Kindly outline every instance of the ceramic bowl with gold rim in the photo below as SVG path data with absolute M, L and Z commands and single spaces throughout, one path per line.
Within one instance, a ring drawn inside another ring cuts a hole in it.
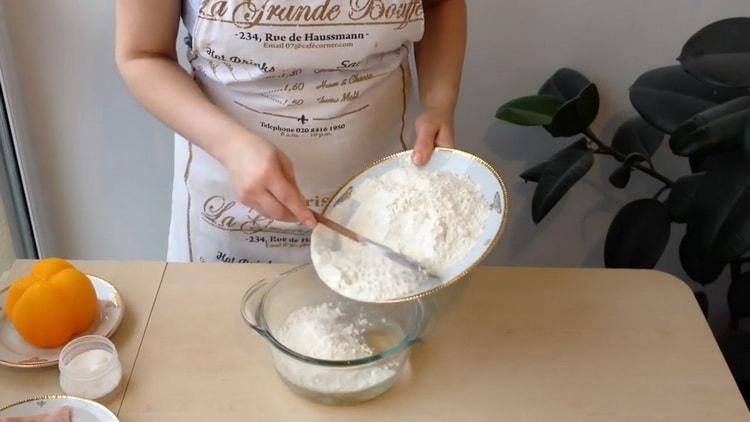
M 436 148 L 431 159 L 420 171 L 445 172 L 467 177 L 476 185 L 489 211 L 478 236 L 464 257 L 435 274 L 440 282 L 436 284 L 415 284 L 414 289 L 407 294 L 395 298 L 369 299 L 348 296 L 352 299 L 383 303 L 409 301 L 432 293 L 455 283 L 464 277 L 490 253 L 501 237 L 508 219 L 508 195 L 506 187 L 500 175 L 489 163 L 470 153 L 456 149 Z M 358 207 L 367 206 L 366 202 L 352 204 L 352 197 L 365 181 L 376 178 L 396 169 L 403 168 L 414 168 L 411 158 L 411 151 L 404 151 L 378 160 L 344 184 L 332 198 L 322 213 L 345 227 Z M 331 243 L 329 231 L 326 235 L 317 230 L 312 235 L 312 248 L 325 247 Z M 335 285 L 327 282 L 325 274 L 318 273 L 330 288 L 335 289 Z M 313 263 L 318 270 L 315 253 L 313 254 Z M 338 291 L 337 293 L 347 296 L 347 292 Z
M 0 418 L 20 418 L 33 416 L 55 411 L 62 407 L 66 407 L 70 409 L 71 419 L 76 422 L 118 422 L 119 420 L 108 408 L 94 401 L 71 396 L 59 395 L 50 395 L 31 398 L 14 403 L 8 405 L 0 408 Z M 0 402 L 0 406 L 4 404 Z

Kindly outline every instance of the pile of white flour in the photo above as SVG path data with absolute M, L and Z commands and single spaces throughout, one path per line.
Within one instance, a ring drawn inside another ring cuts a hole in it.
M 353 323 L 345 315 L 340 304 L 324 303 L 319 305 L 301 308 L 291 313 L 284 322 L 275 335 L 280 342 L 291 349 L 306 356 L 328 360 L 353 360 L 371 356 L 375 353 L 366 342 L 364 335 L 371 323 L 364 315 L 360 315 Z M 277 369 L 289 381 L 306 389 L 326 394 L 344 394 L 360 392 L 385 382 L 397 374 L 398 362 L 394 361 L 377 365 L 372 365 L 357 369 L 316 366 L 298 361 L 284 355 L 276 354 Z
M 466 256 L 481 235 L 490 210 L 477 185 L 467 176 L 447 172 L 420 170 L 416 168 L 398 168 L 364 182 L 352 193 L 351 201 L 360 205 L 349 221 L 339 221 L 353 230 L 422 263 L 429 270 L 438 275 Z M 313 232 L 311 245 L 312 259 L 318 274 L 329 287 L 345 296 L 364 301 L 375 301 L 399 298 L 419 290 L 423 277 L 384 257 L 371 252 L 364 247 L 334 233 L 319 224 Z

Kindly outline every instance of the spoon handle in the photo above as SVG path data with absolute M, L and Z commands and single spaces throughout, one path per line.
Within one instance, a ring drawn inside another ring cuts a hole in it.
M 362 237 L 355 232 L 316 212 L 311 210 L 311 211 L 318 222 L 340 234 L 356 242 L 361 243 L 367 243 L 367 239 Z

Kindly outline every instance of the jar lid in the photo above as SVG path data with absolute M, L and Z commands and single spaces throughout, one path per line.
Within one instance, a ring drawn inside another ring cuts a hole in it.
M 87 380 L 96 379 L 113 368 L 114 366 L 119 365 L 119 359 L 116 347 L 109 339 L 103 336 L 95 335 L 87 335 L 75 339 L 66 344 L 60 353 L 58 364 L 61 374 L 67 377 L 79 380 Z

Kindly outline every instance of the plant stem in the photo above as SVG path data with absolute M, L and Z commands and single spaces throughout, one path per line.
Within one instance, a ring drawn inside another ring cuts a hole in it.
M 598 137 L 590 128 L 586 128 L 583 133 L 587 137 L 598 146 L 597 153 L 611 155 L 621 163 L 626 160 L 626 156 L 602 142 Z M 665 186 L 671 187 L 674 183 L 673 181 L 653 168 L 645 166 L 639 163 L 633 163 L 631 167 L 649 175 L 665 184 Z
M 654 196 L 653 199 L 657 199 L 658 200 L 662 193 L 663 193 L 669 189 L 670 189 L 670 186 L 666 186 L 666 185 L 660 189 Z

